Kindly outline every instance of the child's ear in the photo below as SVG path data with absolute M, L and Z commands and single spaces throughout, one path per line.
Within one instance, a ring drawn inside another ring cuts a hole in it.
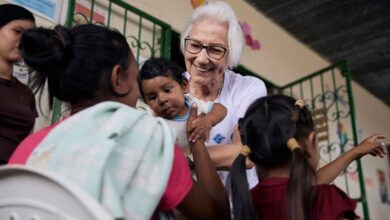
M 184 78 L 183 81 L 182 85 L 181 85 L 183 90 L 185 94 L 189 93 L 189 82 L 187 78 Z
M 305 154 L 308 158 L 315 157 L 317 149 L 316 148 L 316 144 L 315 140 L 316 136 L 315 137 L 315 132 L 311 131 L 308 136 L 305 140 L 303 144 L 304 144 L 303 149 L 304 147 L 304 152 Z
M 128 81 L 128 77 L 124 74 L 123 75 L 123 70 L 121 66 L 118 64 L 113 67 L 111 75 L 111 82 L 112 88 L 114 91 L 116 93 L 120 95 L 129 93 L 130 89 L 130 85 Z

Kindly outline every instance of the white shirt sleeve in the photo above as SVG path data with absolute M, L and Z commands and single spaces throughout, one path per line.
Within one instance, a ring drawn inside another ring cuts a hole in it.
M 238 98 L 239 104 L 236 112 L 238 117 L 240 118 L 244 116 L 246 111 L 251 104 L 257 99 L 263 97 L 267 95 L 267 91 L 264 82 L 254 77 L 250 77 L 250 81 L 246 80 L 246 84 L 241 87 L 242 88 L 243 88 L 241 93 L 240 94 L 240 98 Z
M 194 97 L 190 97 L 193 102 L 197 105 L 198 109 L 197 115 L 199 116 L 201 114 L 207 114 L 212 110 L 214 103 L 212 102 L 204 101 Z

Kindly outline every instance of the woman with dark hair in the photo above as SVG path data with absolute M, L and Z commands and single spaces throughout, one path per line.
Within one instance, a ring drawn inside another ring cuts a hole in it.
M 196 219 L 206 219 L 229 218 L 229 209 L 227 196 L 201 139 L 190 146 L 194 155 L 195 167 L 198 177 L 198 182 L 192 182 L 191 173 L 184 157 L 179 149 L 174 143 L 175 138 L 164 121 L 149 115 L 145 112 L 134 109 L 139 93 L 137 81 L 138 70 L 136 61 L 124 36 L 119 33 L 96 25 L 89 24 L 67 29 L 58 25 L 54 30 L 39 28 L 28 31 L 23 35 L 20 47 L 26 63 L 38 72 L 33 79 L 33 86 L 41 90 L 47 78 L 48 84 L 49 96 L 70 103 L 71 116 L 26 138 L 19 146 L 11 158 L 10 163 L 26 164 L 55 172 L 65 176 L 77 183 L 102 204 L 114 218 L 137 219 L 148 219 L 157 217 L 157 212 L 166 213 L 174 208 L 178 209 L 188 217 Z M 196 119 L 196 114 L 191 113 L 190 121 Z
M 324 181 L 317 181 L 316 169 L 319 157 L 317 150 L 313 121 L 310 113 L 301 100 L 297 101 L 287 96 L 278 95 L 257 99 L 248 109 L 244 117 L 239 120 L 239 128 L 243 145 L 241 152 L 234 162 L 231 170 L 232 184 L 233 214 L 236 219 L 244 220 L 261 219 L 283 219 L 302 220 L 309 219 L 322 220 L 335 220 L 341 217 L 354 220 L 357 216 L 354 212 L 357 203 L 335 186 L 327 184 L 317 184 Z M 381 135 L 372 135 L 357 146 L 344 154 L 348 156 L 342 156 L 335 162 L 330 165 L 336 173 L 339 169 L 337 164 L 344 164 L 344 168 L 348 165 L 350 158 L 357 159 L 369 153 L 381 156 L 385 153 L 383 144 L 377 140 L 385 138 Z M 246 156 L 254 162 L 259 176 L 259 184 L 249 191 L 248 183 L 245 177 L 245 162 Z
M 35 105 L 35 98 L 31 90 L 12 75 L 13 71 L 13 65 L 21 59 L 21 54 L 18 48 L 21 36 L 24 31 L 35 27 L 35 20 L 31 12 L 19 6 L 11 4 L 4 4 L 0 6 L 0 92 L 1 96 L 0 103 L 0 165 L 7 163 L 9 158 L 17 146 L 32 130 L 35 122 L 35 118 L 38 116 Z

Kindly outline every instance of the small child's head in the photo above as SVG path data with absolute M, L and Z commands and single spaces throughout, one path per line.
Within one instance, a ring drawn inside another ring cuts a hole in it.
M 317 155 L 314 132 L 314 124 L 309 110 L 304 106 L 300 106 L 293 98 L 282 95 L 276 95 L 261 98 L 255 101 L 248 109 L 244 117 L 239 122 L 239 126 L 243 144 L 247 145 L 251 150 L 249 157 L 254 163 L 266 168 L 272 168 L 281 166 L 291 162 L 293 153 L 287 145 L 288 141 L 293 138 L 298 142 L 300 146 L 297 150 L 302 151 L 309 160 L 311 166 L 315 169 L 317 162 Z
M 245 116 L 239 120 L 239 128 L 243 145 L 249 146 L 250 152 L 247 156 L 256 164 L 261 177 L 269 175 L 275 177 L 283 171 L 281 177 L 289 177 L 287 201 L 288 201 L 288 216 L 292 219 L 306 219 L 310 214 L 310 202 L 312 197 L 311 186 L 316 179 L 315 170 L 318 160 L 314 130 L 314 124 L 309 110 L 301 103 L 290 97 L 282 95 L 275 95 L 261 98 L 252 103 L 246 112 Z M 234 212 L 234 216 L 238 216 L 238 219 L 252 219 L 255 214 L 248 187 L 248 184 L 245 177 L 245 150 L 244 149 L 233 164 L 231 172 L 232 174 L 232 188 Z
M 185 99 L 184 94 L 188 92 L 188 81 L 184 75 L 184 70 L 176 64 L 164 58 L 151 58 L 145 62 L 141 68 L 138 78 L 138 81 L 142 97 L 144 99 L 145 103 L 149 105 L 156 115 L 166 118 L 172 118 L 185 115 L 189 109 L 185 104 Z

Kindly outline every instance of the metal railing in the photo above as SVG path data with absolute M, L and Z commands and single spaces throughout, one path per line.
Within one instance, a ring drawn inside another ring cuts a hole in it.
M 171 33 L 172 31 L 170 25 L 120 0 L 84 0 L 82 1 L 70 0 L 67 17 L 66 26 L 71 27 L 78 24 L 93 23 L 115 29 L 122 33 L 126 37 L 138 63 L 146 59 L 152 57 L 162 57 L 170 59 L 171 53 Z M 65 114 L 63 110 L 61 101 L 55 99 L 53 104 L 52 123 L 56 122 Z M 103 21 L 96 21 L 97 14 L 98 10 L 104 19 Z
M 323 165 L 333 160 L 347 150 L 357 145 L 358 143 L 354 104 L 351 82 L 351 74 L 347 61 L 342 61 L 297 80 L 279 88 L 282 93 L 304 100 L 307 106 L 315 113 L 323 114 L 327 121 L 319 120 L 326 123 L 316 131 L 321 134 L 318 139 L 319 145 L 320 159 Z M 361 161 L 358 160 L 350 165 L 336 180 L 336 184 L 345 190 L 349 195 L 362 204 L 362 208 L 364 219 L 369 219 L 369 213 Z M 353 196 L 350 187 L 355 184 L 361 193 Z M 351 182 L 351 180 L 353 176 L 357 176 L 357 182 Z

